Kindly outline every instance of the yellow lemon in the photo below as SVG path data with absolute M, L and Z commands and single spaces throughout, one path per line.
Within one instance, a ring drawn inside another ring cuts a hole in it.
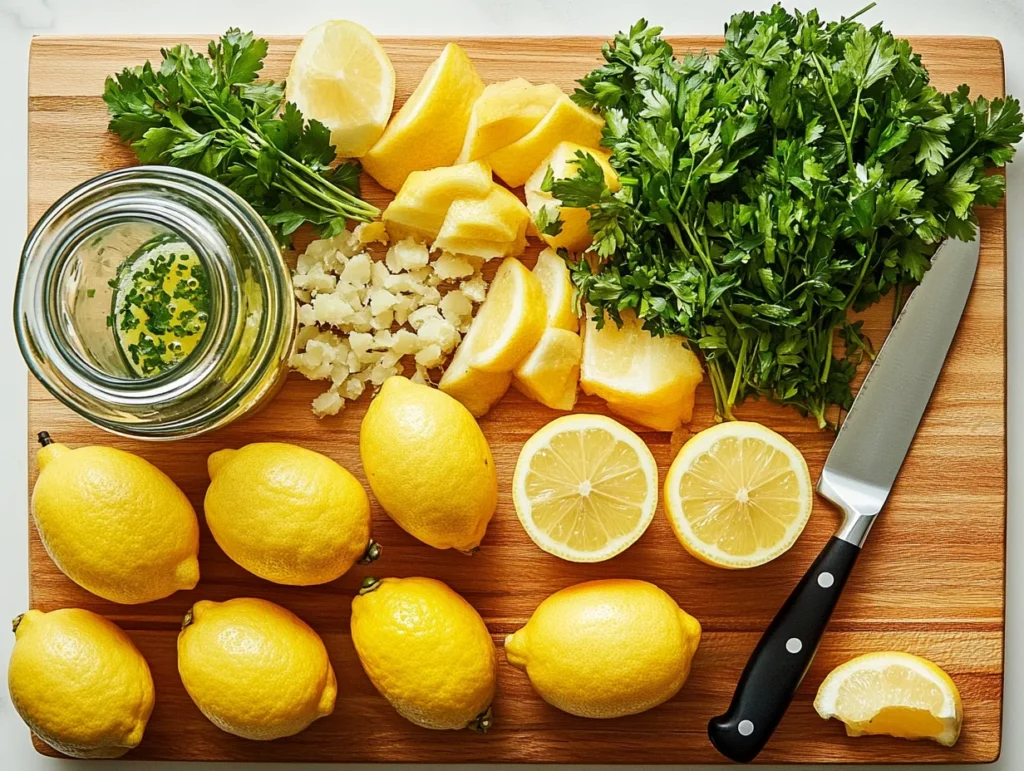
M 652 453 L 637 435 L 614 420 L 603 415 L 576 414 L 560 417 L 550 422 L 525 443 L 518 458 L 513 478 L 513 499 L 518 517 L 533 541 L 543 550 L 567 560 L 577 562 L 596 562 L 606 560 L 625 550 L 643 534 L 652 521 L 657 503 L 657 467 Z
M 524 185 L 527 206 L 535 223 L 541 216 L 541 209 L 547 210 L 543 216 L 549 223 L 558 220 L 557 233 L 540 231 L 540 237 L 553 249 L 563 248 L 573 254 L 585 251 L 593 242 L 588 226 L 590 215 L 586 209 L 563 206 L 551 191 L 544 191 L 544 182 L 550 170 L 552 180 L 559 180 L 577 176 L 581 161 L 579 155 L 590 156 L 602 171 L 605 183 L 613 193 L 621 188 L 617 173 L 610 166 L 607 153 L 582 146 L 572 142 L 560 142 L 548 157 L 543 160 Z
M 198 601 L 186 616 L 177 642 L 179 675 L 189 696 L 204 715 L 223 731 L 248 739 L 269 740 L 298 734 L 316 720 L 333 712 L 337 691 L 337 682 L 323 642 L 314 630 L 285 608 L 261 599 L 238 598 L 222 602 Z
M 417 87 L 388 125 L 381 137 L 362 158 L 363 168 L 378 182 L 389 190 L 398 191 L 410 173 L 419 170 L 452 165 L 459 155 L 470 117 L 472 106 L 485 87 L 464 49 L 454 43 L 448 43 L 439 58 L 429 66 Z
M 681 449 L 672 464 L 665 481 L 665 505 L 669 520 L 678 539 L 689 552 L 704 562 L 724 568 L 750 568 L 771 561 L 791 548 L 803 530 L 810 516 L 812 505 L 812 487 L 808 467 L 800 451 L 782 436 L 758 423 L 731 421 L 713 426 L 693 436 Z
M 32 496 L 32 513 L 42 542 L 54 562 L 69 578 L 87 590 L 107 600 L 125 604 L 137 604 L 164 598 L 180 589 L 192 589 L 199 581 L 199 527 L 195 512 L 183 492 L 161 471 L 141 457 L 110 447 L 91 446 L 74 449 L 50 441 L 44 431 L 40 442 L 47 442 L 37 454 L 40 471 Z
M 500 267 L 490 285 L 485 299 L 472 323 L 473 328 L 480 327 L 473 340 L 474 348 L 469 364 L 474 368 L 487 372 L 507 372 L 513 370 L 530 352 L 540 339 L 545 327 L 546 307 L 542 288 L 536 277 L 520 262 L 513 258 L 506 258 Z
M 643 712 L 672 698 L 686 681 L 702 634 L 699 622 L 680 608 L 668 594 L 649 582 L 624 579 L 610 579 L 581 583 L 556 592 L 541 603 L 525 626 L 505 639 L 506 658 L 511 665 L 526 672 L 534 688 L 545 701 L 562 710 L 581 717 L 611 718 Z
M 845 724 L 848 736 L 877 735 L 883 734 L 908 739 L 929 739 L 945 746 L 954 746 L 960 734 L 963 720 L 963 707 L 959 691 L 947 673 L 927 659 L 901 652 L 879 652 L 860 656 L 836 668 L 822 683 L 814 703 L 815 710 L 824 719 L 836 718 Z
M 435 548 L 471 551 L 479 545 L 497 504 L 497 479 L 494 462 L 488 443 L 471 413 L 454 398 L 429 386 L 416 384 L 403 377 L 395 376 L 386 380 L 365 414 L 360 431 L 360 450 L 363 466 L 372 491 L 383 508 L 396 523 L 413 536 Z
M 599 148 L 605 120 L 589 109 L 577 105 L 564 93 L 558 98 L 545 115 L 532 130 L 513 143 L 482 158 L 491 165 L 495 174 L 511 187 L 521 187 L 559 143 L 567 141 L 591 148 Z
M 116 758 L 140 744 L 154 704 L 154 685 L 147 662 L 126 634 L 113 623 L 87 610 L 70 608 L 44 613 L 33 609 L 14 620 L 15 641 L 8 669 L 8 685 L 13 706 L 35 735 L 63 754 L 78 758 Z
M 553 84 L 534 85 L 523 78 L 515 78 L 510 80 L 487 85 L 473 106 L 459 161 L 464 162 L 481 158 L 518 140 L 531 131 L 547 113 L 563 92 Z
M 287 443 L 252 443 L 237 450 L 227 449 L 213 453 L 208 460 L 210 480 L 204 506 L 207 524 L 219 546 L 232 560 L 259 577 L 278 583 L 303 586 L 330 582 L 346 573 L 358 559 L 376 559 L 380 548 L 370 540 L 371 516 L 369 498 L 358 480 L 333 460 L 310 450 Z
M 382 219 L 392 240 L 397 241 L 410 237 L 432 243 L 440 231 L 450 206 L 457 199 L 483 199 L 490 193 L 494 186 L 490 167 L 482 162 L 476 161 L 452 166 L 441 167 L 410 173 L 395 198 L 383 212 Z
M 547 314 L 546 319 L 546 326 L 575 332 L 579 331 L 579 316 L 575 308 L 574 296 L 575 292 L 567 264 L 554 249 L 548 248 L 540 252 L 532 272 L 540 283 L 545 300 Z
M 546 330 L 533 350 L 514 371 L 513 386 L 527 397 L 552 409 L 568 411 L 572 410 L 576 402 L 579 378 L 582 343 L 578 334 L 564 329 L 550 327 Z
M 481 329 L 480 325 L 472 324 L 453 357 L 446 368 L 438 386 L 441 391 L 453 397 L 467 408 L 474 417 L 483 417 L 502 398 L 509 388 L 513 377 L 511 372 L 501 372 L 497 373 L 485 372 L 472 368 L 469 363 L 473 355 Z
M 607 315 L 600 330 L 593 316 L 593 309 L 588 308 L 588 317 L 584 327 L 580 383 L 585 393 L 598 396 L 606 401 L 612 411 L 655 430 L 673 430 L 691 419 L 696 389 L 703 377 L 699 359 L 685 345 L 686 341 L 678 336 L 656 337 L 643 328 L 643 324 L 632 311 L 621 311 L 621 328 Z
M 301 111 L 306 118 L 319 120 L 331 131 L 331 140 L 340 158 L 359 158 L 380 138 L 391 115 L 395 92 L 395 73 L 387 53 L 372 34 L 359 24 L 350 21 L 336 20 L 321 23 L 307 33 L 295 53 L 287 80 L 287 96 Z
M 403 717 L 424 728 L 457 730 L 469 727 L 484 733 L 491 725 L 490 706 L 496 691 L 496 653 L 494 644 L 482 618 L 466 600 L 442 582 L 427 578 L 403 578 L 367 579 L 362 590 L 352 601 L 351 631 L 353 643 L 366 674 L 377 689 Z

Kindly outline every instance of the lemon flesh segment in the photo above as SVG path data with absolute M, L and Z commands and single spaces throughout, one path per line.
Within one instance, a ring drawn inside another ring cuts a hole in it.
M 591 148 L 599 148 L 605 120 L 589 109 L 578 106 L 566 95 L 562 94 L 541 121 L 527 134 L 515 142 L 484 157 L 491 165 L 496 175 L 511 187 L 523 186 L 538 166 L 560 142 L 567 141 Z
M 491 373 L 511 372 L 532 350 L 544 333 L 545 308 L 543 292 L 535 276 L 514 258 L 507 258 L 499 268 L 470 330 L 479 327 L 469 365 L 475 369 Z
M 655 337 L 643 328 L 642 323 L 632 311 L 621 311 L 622 327 L 606 316 L 604 326 L 599 329 L 593 318 L 594 310 L 588 306 L 584 328 L 580 383 L 585 393 L 598 396 L 608 402 L 610 409 L 642 425 L 657 430 L 673 430 L 691 419 L 696 390 L 703 377 L 701 366 L 695 354 L 687 348 L 685 339 L 679 336 Z
M 374 36 L 361 25 L 348 21 L 327 21 L 311 29 L 300 44 L 293 59 L 287 82 L 288 99 L 296 104 L 305 116 L 322 122 L 331 132 L 331 141 L 340 157 L 362 157 L 382 135 L 392 111 L 395 92 L 395 73 L 389 58 Z
M 579 377 L 579 367 L 582 348 L 582 343 L 578 334 L 564 329 L 547 328 L 534 349 L 514 371 L 514 387 L 526 396 L 549 408 L 567 411 L 572 410 L 576 401 Z
M 362 158 L 363 167 L 381 186 L 397 192 L 412 171 L 452 165 L 458 157 L 466 131 L 473 103 L 483 91 L 484 85 L 465 51 L 455 43 L 448 43 L 439 58 L 429 66 L 417 88 L 391 121 L 380 138 Z
M 823 719 L 835 718 L 846 724 L 849 736 L 886 735 L 909 739 L 931 739 L 945 746 L 954 746 L 962 728 L 963 709 L 959 691 L 948 674 L 927 659 L 900 652 L 881 652 L 858 657 L 836 668 L 822 683 L 814 703 L 816 710 Z
M 527 205 L 532 218 L 535 222 L 542 209 L 548 209 L 549 220 L 559 219 L 561 223 L 560 231 L 556 234 L 539 233 L 540 238 L 553 249 L 563 248 L 573 254 L 583 252 L 591 246 L 592 238 L 588 225 L 590 216 L 586 208 L 562 207 L 562 202 L 550 192 L 540 189 L 550 168 L 553 179 L 558 180 L 575 177 L 579 172 L 578 154 L 582 153 L 593 158 L 603 172 L 605 183 L 612 193 L 622 188 L 617 174 L 611 167 L 608 154 L 573 142 L 560 142 L 548 157 L 544 159 L 525 183 L 524 188 Z
M 769 562 L 791 548 L 803 530 L 810 516 L 812 503 L 810 473 L 798 449 L 780 435 L 757 423 L 735 421 L 719 424 L 697 434 L 683 446 L 670 468 L 665 484 L 666 511 L 677 537 L 686 549 L 699 559 L 713 565 L 728 568 L 750 568 Z
M 474 162 L 410 173 L 395 198 L 384 211 L 382 218 L 391 240 L 397 241 L 410 236 L 431 243 L 437 238 L 449 209 L 455 200 L 465 198 L 486 198 L 493 188 L 492 174 L 489 166 L 481 162 Z
M 657 468 L 652 453 L 637 435 L 612 419 L 604 416 L 577 414 L 555 419 L 529 439 L 520 453 L 513 477 L 513 497 L 518 517 L 529 535 L 540 548 L 560 558 L 575 562 L 596 562 L 606 560 L 625 550 L 643 534 L 652 520 L 657 502 Z
M 546 323 L 549 328 L 556 328 L 575 332 L 579 331 L 579 319 L 574 307 L 574 288 L 566 262 L 553 249 L 549 248 L 540 252 L 533 273 L 537 278 L 541 285 L 545 300 L 547 314 Z
M 458 159 L 460 163 L 481 158 L 516 141 L 531 131 L 547 113 L 563 92 L 553 84 L 534 85 L 523 78 L 516 78 L 488 85 L 473 106 L 462 149 Z

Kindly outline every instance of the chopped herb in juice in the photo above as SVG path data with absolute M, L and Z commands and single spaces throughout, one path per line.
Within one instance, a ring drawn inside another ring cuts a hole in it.
M 163 234 L 148 241 L 125 260 L 109 283 L 113 290 L 112 311 L 107 323 L 113 329 L 118 349 L 130 371 L 140 377 L 151 377 L 162 373 L 181 363 L 196 348 L 202 337 L 208 321 L 210 294 L 206 269 L 193 249 L 174 234 Z

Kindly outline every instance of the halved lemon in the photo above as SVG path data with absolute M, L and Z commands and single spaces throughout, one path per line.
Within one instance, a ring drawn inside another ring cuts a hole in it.
M 537 278 L 516 259 L 511 257 L 504 260 L 490 285 L 485 299 L 472 323 L 471 330 L 477 329 L 469 363 L 472 368 L 492 373 L 511 372 L 531 351 L 540 339 L 545 329 L 545 306 L 543 293 Z
M 613 419 L 601 415 L 575 414 L 555 419 L 531 437 L 525 444 L 519 456 L 513 478 L 513 498 L 518 517 L 533 541 L 544 551 L 572 562 L 600 562 L 621 553 L 641 536 L 652 521 L 657 503 L 657 466 L 652 453 L 637 435 Z
M 833 670 L 821 685 L 814 703 L 815 710 L 824 719 L 836 718 L 845 724 L 848 736 L 887 735 L 910 739 L 931 739 L 945 746 L 953 746 L 959 737 L 963 720 L 963 707 L 958 689 L 947 673 L 927 659 L 901 652 L 878 652 L 857 657 Z
M 554 249 L 548 248 L 539 253 L 533 272 L 541 284 L 545 298 L 547 313 L 547 326 L 575 332 L 579 331 L 579 317 L 574 308 L 574 289 L 568 267 L 565 262 Z
M 769 562 L 791 548 L 803 530 L 810 516 L 812 504 L 812 487 L 808 467 L 799 450 L 782 436 L 758 423 L 733 421 L 716 425 L 697 434 L 684 445 L 671 466 L 665 481 L 665 500 L 668 517 L 678 539 L 689 552 L 702 561 L 724 568 L 750 568 Z
M 382 135 L 392 112 L 395 93 L 395 73 L 387 53 L 372 34 L 362 26 L 350 21 L 338 20 L 321 23 L 307 33 L 296 51 L 287 80 L 287 98 L 298 106 L 306 118 L 321 121 L 331 131 L 331 140 L 339 157 L 358 158 L 365 154 Z

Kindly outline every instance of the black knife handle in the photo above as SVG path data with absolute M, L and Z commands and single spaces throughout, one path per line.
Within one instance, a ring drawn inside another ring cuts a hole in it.
M 767 743 L 786 711 L 812 660 L 843 589 L 860 553 L 860 548 L 833 536 L 791 594 L 762 637 L 747 663 L 727 712 L 710 720 L 707 732 L 714 746 L 726 757 L 736 762 L 748 762 L 754 759 Z

